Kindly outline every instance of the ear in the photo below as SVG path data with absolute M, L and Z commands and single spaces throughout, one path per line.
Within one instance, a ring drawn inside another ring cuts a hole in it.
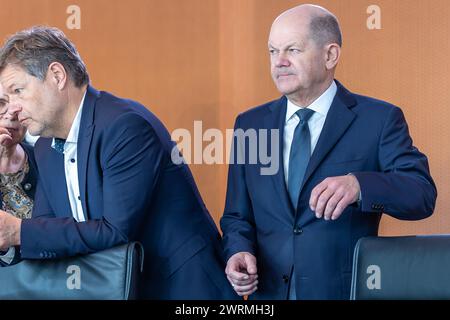
M 66 86 L 68 81 L 68 76 L 66 71 L 64 67 L 61 63 L 57 62 L 54 62 L 49 65 L 47 73 L 47 79 L 52 82 L 57 86 L 59 90 L 63 90 Z
M 330 44 L 326 47 L 326 66 L 327 70 L 331 70 L 335 68 L 338 63 L 340 57 L 341 49 L 339 45 L 334 43 Z

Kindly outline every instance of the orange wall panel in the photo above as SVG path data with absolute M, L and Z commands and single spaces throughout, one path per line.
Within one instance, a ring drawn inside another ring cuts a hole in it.
M 270 78 L 267 39 L 271 23 L 278 14 L 301 2 L 288 0 L 80 0 L 76 1 L 58 0 L 0 0 L 0 38 L 4 39 L 7 35 L 36 24 L 52 25 L 61 28 L 75 43 L 88 67 L 93 85 L 97 88 L 142 102 L 164 122 L 170 131 L 181 127 L 193 131 L 194 120 L 203 120 L 203 131 L 209 128 L 230 129 L 238 113 L 279 96 Z M 446 168 L 450 161 L 449 139 L 450 135 L 450 77 L 450 60 L 447 56 L 450 51 L 450 3 L 446 0 L 379 0 L 375 2 L 363 0 L 323 0 L 315 2 L 335 12 L 341 22 L 344 38 L 343 54 L 336 77 L 352 91 L 392 102 L 403 109 L 416 145 L 429 156 L 431 171 L 438 187 L 439 196 L 435 213 L 431 218 L 417 222 L 398 221 L 385 216 L 382 221 L 381 233 L 386 235 L 450 233 L 450 171 Z M 192 163 L 191 167 L 204 199 L 217 223 L 223 211 L 227 176 L 227 164 L 208 165 Z M 368 30 L 366 22 L 369 16 L 366 10 L 373 3 L 381 8 L 381 30 Z M 66 21 L 70 15 L 66 11 L 69 5 L 78 5 L 81 11 L 81 30 L 68 30 Z

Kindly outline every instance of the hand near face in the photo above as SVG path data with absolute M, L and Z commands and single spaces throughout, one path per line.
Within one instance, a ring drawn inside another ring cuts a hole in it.
M 12 138 L 11 134 L 7 129 L 0 127 L 0 147 L 4 147 L 7 146 L 13 141 Z
M 20 245 L 20 237 L 21 219 L 17 218 L 10 214 L 0 209 L 0 250 L 6 251 L 9 247 L 14 246 Z
M 257 272 L 256 259 L 253 255 L 247 252 L 240 252 L 235 254 L 228 260 L 227 265 L 225 271 L 228 279 L 232 285 L 234 289 L 239 296 L 243 296 L 250 295 L 257 290 L 258 278 Z
M 360 192 L 360 186 L 358 181 L 354 175 L 347 175 L 345 176 L 333 177 L 327 178 L 316 186 L 312 191 L 309 204 L 311 208 L 315 213 L 317 218 L 319 219 L 323 217 L 326 220 L 335 220 L 339 218 L 344 210 L 351 204 L 355 203 L 358 200 Z

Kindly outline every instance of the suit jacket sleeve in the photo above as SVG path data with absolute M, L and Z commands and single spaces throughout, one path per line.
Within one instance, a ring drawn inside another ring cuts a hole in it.
M 237 139 L 234 134 L 233 141 L 232 152 L 229 167 L 228 181 L 226 199 L 225 210 L 220 222 L 223 233 L 223 237 L 226 261 L 234 254 L 240 252 L 248 252 L 256 256 L 255 249 L 255 222 L 251 203 L 245 179 L 245 166 L 240 161 L 242 155 L 245 155 L 244 150 L 245 146 L 239 143 L 243 139 Z M 240 128 L 241 130 L 239 116 L 235 125 L 235 131 Z
M 36 192 L 34 197 L 34 201 L 32 213 L 32 219 L 35 219 L 45 217 L 53 217 L 55 216 L 53 211 L 49 203 L 48 198 L 40 180 L 38 179 L 37 183 Z
M 434 209 L 437 193 L 435 185 L 429 171 L 428 161 L 425 155 L 413 146 L 406 121 L 402 112 L 399 108 L 395 107 L 390 112 L 381 134 L 378 151 L 380 172 L 359 172 L 353 173 L 357 178 L 361 187 L 362 203 L 362 212 L 383 212 L 403 220 L 417 220 L 425 218 L 431 215 Z
M 104 130 L 101 151 L 98 157 L 102 168 L 103 180 L 103 218 L 99 220 L 89 220 L 80 224 L 70 217 L 54 217 L 50 218 L 46 215 L 51 212 L 45 192 L 39 191 L 42 198 L 37 198 L 38 205 L 35 211 L 35 218 L 22 221 L 21 244 L 21 257 L 31 259 L 42 258 L 41 251 L 53 252 L 52 258 L 84 254 L 102 250 L 128 242 L 137 234 L 139 226 L 144 222 L 144 216 L 147 212 L 153 189 L 159 174 L 163 156 L 163 148 L 155 132 L 148 122 L 139 115 L 134 113 L 126 113 L 117 118 L 108 128 Z M 91 193 L 88 197 L 96 197 Z

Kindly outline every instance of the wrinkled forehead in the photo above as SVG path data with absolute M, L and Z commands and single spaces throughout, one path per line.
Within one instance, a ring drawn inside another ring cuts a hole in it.
M 26 78 L 27 74 L 25 70 L 20 66 L 15 64 L 8 64 L 1 70 L 0 71 L 0 84 L 3 88 L 3 90 L 7 92 L 10 87 L 18 81 L 24 80 Z

